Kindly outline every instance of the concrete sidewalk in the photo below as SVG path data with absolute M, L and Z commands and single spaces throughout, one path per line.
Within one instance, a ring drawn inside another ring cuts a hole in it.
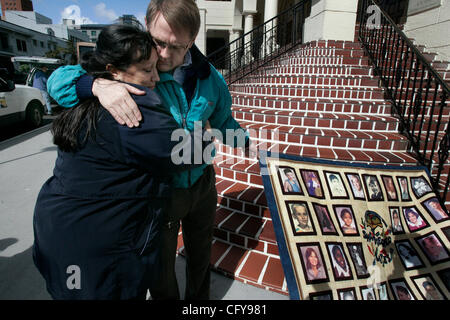
M 33 264 L 31 253 L 31 249 L 33 242 L 33 234 L 32 219 L 35 202 L 40 189 L 44 182 L 51 176 L 55 161 L 57 148 L 53 145 L 50 130 L 50 124 L 34 131 L 0 143 L 0 175 L 1 179 L 0 188 L 0 300 L 46 300 L 51 299 L 45 288 L 45 282 Z M 211 283 L 211 300 L 288 300 L 289 297 L 232 280 L 213 271 Z M 180 288 L 180 293 L 184 292 L 185 281 L 184 276 L 184 267 L 185 261 L 183 257 L 178 257 L 176 265 Z

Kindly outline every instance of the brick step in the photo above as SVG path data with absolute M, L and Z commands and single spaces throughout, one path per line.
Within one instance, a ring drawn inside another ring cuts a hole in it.
M 331 49 L 329 48 L 344 49 L 362 49 L 362 45 L 358 42 L 353 41 L 331 40 L 315 40 L 301 46 L 299 47 L 316 48 L 326 48 Z
M 311 146 L 324 147 L 347 148 L 353 149 L 358 148 L 362 150 L 395 151 L 406 151 L 409 145 L 409 141 L 402 135 L 395 132 L 384 132 L 382 133 L 358 130 L 340 130 L 315 128 L 311 127 L 307 128 L 301 126 L 299 127 L 280 126 L 268 129 L 267 124 L 262 123 L 256 124 L 248 122 L 242 125 L 247 129 L 251 129 L 255 130 L 254 139 L 265 140 L 269 138 L 272 142 L 288 144 L 292 146 L 300 146 L 307 147 Z M 264 131 L 269 129 L 270 132 Z
M 312 57 L 337 57 L 341 56 L 343 57 L 360 58 L 365 56 L 365 51 L 361 48 L 356 48 L 346 49 L 332 48 L 310 47 L 300 47 L 284 54 L 280 57 L 280 61 L 287 58 Z
M 261 74 L 266 75 L 276 75 L 281 76 L 290 75 L 309 76 L 313 75 L 320 76 L 327 76 L 325 75 L 334 76 L 373 76 L 373 68 L 369 67 L 351 66 L 318 66 L 310 65 L 296 66 L 286 65 L 284 66 L 267 66 L 260 69 L 262 70 L 252 73 L 255 75 Z
M 274 75 L 252 75 L 236 82 L 234 84 L 257 85 L 264 85 L 268 84 L 276 86 L 281 85 L 312 85 L 328 87 L 350 87 L 354 88 L 369 87 L 378 87 L 379 80 L 373 77 L 351 76 L 340 77 L 334 76 L 329 76 L 309 75 L 311 76 L 287 75 L 282 76 Z
M 293 97 L 277 97 L 255 96 L 238 93 L 232 93 L 232 104 L 236 107 L 247 107 L 275 109 L 281 113 L 288 110 L 293 111 L 329 112 L 334 113 L 376 114 L 379 115 L 391 115 L 392 107 L 389 102 L 379 102 L 379 103 L 367 101 L 347 100 L 344 102 L 331 101 L 328 99 L 308 99 Z
M 341 129 L 348 130 L 363 130 L 371 132 L 390 133 L 396 133 L 398 130 L 398 119 L 389 115 L 381 115 L 346 113 L 323 112 L 278 110 L 269 108 L 262 108 L 233 106 L 232 110 L 235 117 L 238 121 L 250 122 L 255 124 L 255 129 L 262 125 L 279 126 L 285 126 L 288 128 L 279 128 L 286 132 L 295 134 L 298 133 L 305 133 L 304 128 L 317 129 L 330 129 L 337 130 Z M 291 128 L 293 127 L 303 127 L 301 128 Z M 267 126 L 266 130 L 271 128 Z
M 384 101 L 384 91 L 380 88 L 370 87 L 363 89 L 356 89 L 341 87 L 343 88 L 328 88 L 321 86 L 312 86 L 314 85 L 306 86 L 281 86 L 275 87 L 267 85 L 264 86 L 260 85 L 246 85 L 232 84 L 229 89 L 231 94 L 237 93 L 278 97 L 293 97 L 316 98 L 325 98 L 333 100 L 343 100 L 350 99 L 354 100 L 377 101 Z
M 268 67 L 275 67 L 288 65 L 293 66 L 311 65 L 316 66 L 342 66 L 349 65 L 354 66 L 369 67 L 369 59 L 366 57 L 335 56 L 327 57 L 320 56 L 316 57 L 313 56 L 307 57 L 302 56 L 298 57 L 283 57 L 280 59 L 278 59 L 268 65 Z

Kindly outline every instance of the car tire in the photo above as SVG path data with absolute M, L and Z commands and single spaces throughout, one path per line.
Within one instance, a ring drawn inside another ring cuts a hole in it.
M 42 125 L 43 121 L 44 110 L 43 106 L 40 102 L 36 101 L 31 101 L 33 102 L 30 102 L 26 110 L 26 121 L 28 125 L 34 128 L 36 128 Z

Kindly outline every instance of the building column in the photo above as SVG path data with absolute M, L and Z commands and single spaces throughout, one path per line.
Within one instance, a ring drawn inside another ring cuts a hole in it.
M 198 34 L 196 38 L 195 43 L 199 50 L 204 54 L 206 54 L 206 43 L 207 39 L 206 20 L 206 16 L 207 10 L 204 8 L 199 8 L 200 18 L 201 19 L 200 28 Z
M 251 35 L 247 35 L 244 39 L 244 47 L 245 53 L 244 51 L 245 61 L 244 65 L 250 62 L 253 61 L 252 51 L 251 48 L 250 44 L 251 40 Z M 244 34 L 245 34 L 251 31 L 254 27 L 254 14 L 256 13 L 247 13 L 249 12 L 245 13 L 244 24 Z
M 275 19 L 266 26 L 264 41 L 265 47 L 265 52 L 261 52 L 261 56 L 269 55 L 277 49 L 276 36 L 276 31 L 277 19 Z M 264 22 L 266 22 L 278 15 L 278 0 L 265 0 L 264 17 Z M 273 29 L 273 32 L 269 31 Z M 261 49 L 264 50 L 264 48 Z
M 341 0 L 337 1 L 333 0 L 320 0 L 312 2 L 311 11 L 311 15 L 305 19 L 303 42 L 309 42 L 319 40 L 333 40 L 354 41 L 356 19 L 358 3 L 358 0 Z

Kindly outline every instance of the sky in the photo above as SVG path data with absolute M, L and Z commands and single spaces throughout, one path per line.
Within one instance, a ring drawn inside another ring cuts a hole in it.
M 52 19 L 54 24 L 62 23 L 62 18 L 67 18 L 76 20 L 76 24 L 90 24 L 94 23 L 107 24 L 111 23 L 120 16 L 127 14 L 135 15 L 141 23 L 144 23 L 145 13 L 150 0 L 64 0 L 33 0 L 33 9 L 37 12 Z

